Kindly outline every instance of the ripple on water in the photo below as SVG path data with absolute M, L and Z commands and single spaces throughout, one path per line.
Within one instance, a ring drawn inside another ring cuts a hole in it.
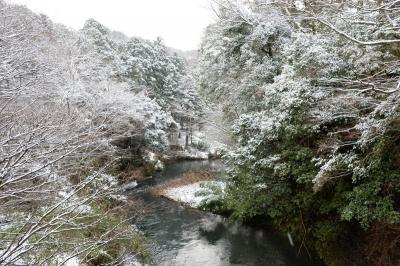
M 291 247 L 287 241 L 269 230 L 258 230 L 235 223 L 230 223 L 225 217 L 184 207 L 179 204 L 163 198 L 159 198 L 146 193 L 141 196 L 152 210 L 148 215 L 142 218 L 138 225 L 141 230 L 154 242 L 154 264 L 165 266 L 214 266 L 237 265 L 256 266 L 269 265 L 273 266 L 286 265 L 313 265 L 305 257 L 296 258 L 297 249 Z M 164 172 L 153 181 L 153 185 L 159 184 L 164 181 L 173 179 L 192 169 L 207 169 L 207 162 L 186 162 L 167 166 Z

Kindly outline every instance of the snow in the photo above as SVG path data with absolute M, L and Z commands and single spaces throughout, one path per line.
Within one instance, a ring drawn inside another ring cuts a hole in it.
M 64 265 L 67 266 L 80 266 L 79 260 L 75 257 L 67 261 Z
M 209 157 L 209 153 L 207 152 L 200 151 L 196 149 L 190 149 L 183 151 L 179 151 L 175 152 L 175 154 L 176 158 L 181 159 L 186 159 L 193 160 L 197 159 L 202 160 L 207 160 Z
M 195 183 L 175 188 L 171 188 L 166 190 L 164 196 L 175 201 L 185 203 L 192 207 L 198 207 L 204 198 L 205 197 L 196 197 L 196 193 L 200 191 L 202 189 L 200 185 L 201 185 L 202 182 L 197 182 L 199 183 Z
M 178 118 L 189 118 L 195 120 L 202 112 L 202 101 L 198 94 L 196 81 L 185 69 L 184 59 L 169 50 L 161 41 L 148 41 L 137 38 L 119 38 L 118 44 L 111 37 L 112 32 L 93 19 L 89 19 L 81 31 L 74 31 L 21 7 L 10 5 L 0 0 L 2 14 L 13 19 L 3 27 L 0 33 L 2 44 L 0 71 L 1 80 L 6 81 L 6 89 L 1 92 L 0 101 L 7 102 L 1 112 L 1 121 L 3 128 L 0 138 L 4 137 L 4 156 L 12 161 L 17 158 L 18 164 L 7 164 L 2 170 L 2 176 L 7 182 L 2 187 L 0 197 L 9 203 L 2 211 L 13 216 L 10 222 L 0 216 L 0 233 L 11 228 L 16 213 L 20 210 L 19 202 L 34 195 L 32 202 L 40 202 L 40 212 L 33 213 L 25 207 L 26 215 L 35 219 L 44 212 L 55 213 L 64 219 L 58 219 L 57 223 L 73 224 L 75 219 L 93 212 L 94 204 L 99 199 L 107 198 L 122 202 L 128 199 L 118 194 L 121 189 L 117 177 L 100 173 L 112 168 L 114 161 L 107 162 L 110 156 L 116 161 L 127 153 L 131 155 L 130 150 L 122 151 L 110 143 L 115 138 L 141 135 L 146 145 L 138 144 L 154 151 L 161 152 L 167 150 L 169 131 L 181 127 L 175 120 L 178 112 Z M 164 168 L 163 164 L 155 153 L 148 155 L 159 171 Z M 70 254 L 65 250 L 56 251 L 55 259 L 67 259 Z M 32 261 L 37 261 L 39 254 L 28 246 L 26 250 Z M 70 176 L 79 179 L 79 184 L 72 186 L 66 181 Z M 135 181 L 124 186 L 124 190 L 133 189 L 139 184 Z M 65 264 L 70 266 L 79 265 L 78 259 L 71 259 Z M 206 154 L 197 152 L 190 156 L 206 158 Z M 42 237 L 41 232 L 34 232 L 30 238 Z M 82 242 L 78 249 L 85 250 L 86 243 Z M 93 164 L 92 157 L 101 159 Z M 24 237 L 17 232 L 17 238 Z M 63 241 L 56 236 L 55 241 Z M 103 153 L 106 157 L 103 165 Z
M 84 204 L 81 203 L 81 199 L 76 195 L 71 195 L 72 192 L 68 191 L 59 191 L 58 194 L 60 200 L 64 200 L 66 201 L 62 204 L 62 208 L 67 208 L 71 209 L 74 213 L 81 214 L 88 214 L 93 212 L 92 208 L 90 205 Z M 43 207 L 43 210 L 46 210 L 46 207 Z
M 157 155 L 154 153 L 149 151 L 147 154 L 147 160 L 150 162 L 156 162 L 157 160 Z
M 84 204 L 77 206 L 74 210 L 75 213 L 86 214 L 92 213 L 92 207 L 88 205 Z
M 145 158 L 148 162 L 153 163 L 156 171 L 162 171 L 164 168 L 164 164 L 158 157 L 158 155 L 153 152 L 149 151 L 148 150 Z
M 214 199 L 215 197 L 212 192 L 208 193 L 203 192 L 208 192 L 207 185 L 211 184 L 216 185 L 224 189 L 225 187 L 225 183 L 220 181 L 203 181 L 174 188 L 170 188 L 166 189 L 163 193 L 164 196 L 172 200 L 186 204 L 194 208 L 198 207 L 203 203 L 211 199 Z
M 73 257 L 64 263 L 63 265 L 68 266 L 79 266 L 81 265 L 78 258 L 77 257 Z M 59 264 L 63 263 L 66 259 L 70 257 L 70 255 L 66 254 L 65 254 L 57 257 L 57 263 Z
M 128 197 L 124 195 L 112 194 L 111 193 L 110 198 L 116 201 L 124 203 L 125 202 L 127 202 L 128 198 Z
M 0 232 L 4 232 L 8 230 L 14 226 L 14 223 L 10 218 L 5 216 L 5 215 L 0 214 Z
M 139 262 L 137 258 L 135 257 L 137 256 L 132 255 L 128 255 L 123 258 L 123 262 L 122 265 L 125 266 L 142 266 L 143 264 Z
M 17 259 L 17 258 L 24 250 L 24 246 L 25 248 L 26 244 L 22 244 L 20 248 L 15 249 L 17 250 L 13 250 L 15 247 L 15 245 L 11 245 L 9 249 L 0 249 L 0 258 L 4 259 L 5 256 L 7 258 L 2 262 L 6 263 L 3 265 L 26 265 L 26 263 L 20 258 Z M 12 261 L 12 264 L 8 262 Z M 11 249 L 11 254 L 10 252 Z
M 156 164 L 155 165 L 155 170 L 158 171 L 162 171 L 164 168 L 165 167 L 163 162 L 161 160 L 157 160 Z
M 106 174 L 100 174 L 98 177 L 93 180 L 93 185 L 99 189 L 103 190 L 107 190 L 118 185 L 118 178 L 114 176 Z
M 124 191 L 133 189 L 137 187 L 138 186 L 138 182 L 136 180 L 134 181 L 129 183 L 123 186 L 122 188 Z
M 305 5 L 303 1 L 295 1 L 294 4 L 296 8 L 300 10 L 304 10 L 305 9 Z

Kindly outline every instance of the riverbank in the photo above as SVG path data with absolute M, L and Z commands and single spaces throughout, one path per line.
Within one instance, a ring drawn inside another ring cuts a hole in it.
M 156 265 L 191 265 L 195 266 L 206 265 L 264 265 L 268 262 L 268 265 L 311 265 L 307 257 L 302 255 L 297 256 L 297 248 L 291 247 L 286 238 L 270 228 L 260 228 L 239 224 L 219 215 L 192 208 L 187 205 L 153 194 L 152 190 L 194 172 L 210 172 L 214 173 L 220 171 L 222 166 L 220 161 L 181 161 L 166 165 L 163 171 L 156 174 L 154 178 L 145 180 L 138 188 L 131 191 L 126 195 L 130 198 L 141 198 L 148 210 L 140 219 L 133 221 L 143 233 L 150 242 L 152 247 L 151 254 Z
M 217 200 L 217 196 L 212 190 L 213 187 L 223 190 L 225 186 L 225 183 L 221 181 L 217 181 L 216 178 L 215 173 L 211 173 L 206 171 L 198 172 L 191 172 L 187 173 L 176 179 L 168 182 L 164 184 L 153 189 L 151 192 L 152 193 L 157 196 L 161 196 L 181 203 L 193 208 L 199 208 L 202 204 L 206 204 L 212 201 Z

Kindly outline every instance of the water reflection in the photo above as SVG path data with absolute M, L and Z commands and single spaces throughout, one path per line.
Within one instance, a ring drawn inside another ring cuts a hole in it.
M 267 265 L 313 265 L 305 258 L 296 258 L 296 250 L 289 245 L 286 239 L 282 239 L 271 231 L 256 230 L 252 228 L 229 222 L 226 218 L 206 212 L 186 208 L 179 204 L 162 198 L 154 197 L 144 192 L 141 196 L 150 207 L 152 211 L 140 221 L 138 225 L 155 244 L 154 257 L 154 265 L 173 266 L 193 266 L 246 265 L 252 266 Z M 193 170 L 204 169 L 211 166 L 204 162 L 186 162 L 167 167 L 166 171 L 149 185 L 155 185 L 176 177 L 184 172 Z M 221 166 L 213 164 L 216 169 Z

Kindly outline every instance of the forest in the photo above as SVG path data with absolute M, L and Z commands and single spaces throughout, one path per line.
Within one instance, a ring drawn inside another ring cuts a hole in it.
M 215 182 L 208 172 L 183 183 L 187 186 L 200 180 L 204 182 L 192 197 L 200 198 L 193 207 L 225 217 L 231 223 L 272 228 L 296 249 L 293 253 L 314 259 L 307 265 L 400 265 L 400 0 L 211 0 L 216 21 L 205 29 L 199 49 L 189 53 L 166 46 L 161 38 L 154 40 L 131 37 L 109 28 L 90 18 L 79 31 L 71 29 L 25 7 L 0 1 L 0 265 L 206 265 L 174 262 L 162 263 L 154 258 L 153 244 L 139 224 L 148 211 L 145 197 L 130 195 L 176 161 L 222 160 L 226 174 Z M 227 265 L 295 265 L 260 261 L 256 264 L 230 261 Z

